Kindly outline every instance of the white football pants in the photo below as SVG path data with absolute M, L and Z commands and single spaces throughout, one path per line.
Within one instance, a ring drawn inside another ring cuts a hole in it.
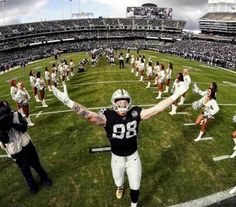
M 112 153 L 111 161 L 111 165 L 113 178 L 117 187 L 119 187 L 123 185 L 124 184 L 124 180 L 125 172 L 126 172 L 128 178 L 130 189 L 135 190 L 139 190 L 140 186 L 142 171 L 141 163 L 138 151 L 137 151 L 132 154 L 132 155 L 124 157 L 120 156 L 118 156 Z

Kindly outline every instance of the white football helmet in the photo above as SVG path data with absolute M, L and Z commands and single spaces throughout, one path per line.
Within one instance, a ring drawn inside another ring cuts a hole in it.
M 126 90 L 122 89 L 119 89 L 115 91 L 112 96 L 111 101 L 113 110 L 117 112 L 128 112 L 131 106 L 132 99 L 128 92 Z M 127 100 L 129 104 L 128 105 L 128 106 L 124 108 L 117 105 L 116 102 L 120 100 Z

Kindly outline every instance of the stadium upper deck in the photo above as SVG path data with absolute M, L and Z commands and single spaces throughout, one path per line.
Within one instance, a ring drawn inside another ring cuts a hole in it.
M 144 30 L 142 29 L 149 30 L 154 30 L 158 31 L 167 30 L 179 32 L 183 32 L 182 31 L 187 23 L 185 21 L 175 20 L 167 20 L 145 19 L 139 19 L 117 18 L 96 18 L 92 19 L 79 19 L 48 21 L 38 22 L 12 25 L 0 27 L 0 39 L 6 38 L 23 36 L 28 35 L 36 35 L 45 33 L 66 32 L 76 31 L 93 30 Z

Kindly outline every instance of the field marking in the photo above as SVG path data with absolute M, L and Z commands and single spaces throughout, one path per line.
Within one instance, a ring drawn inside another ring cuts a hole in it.
M 213 137 L 205 137 L 203 138 L 202 138 L 198 141 L 202 141 L 213 140 Z
M 41 115 L 42 111 L 41 111 L 36 115 L 36 119 L 37 118 Z
M 189 115 L 189 112 L 177 112 L 176 115 Z
M 197 124 L 193 123 L 184 123 L 184 126 L 195 126 Z
M 43 67 L 39 66 L 34 68 L 32 69 L 34 70 L 41 69 Z
M 230 157 L 230 155 L 223 155 L 221 156 L 215 157 L 212 159 L 216 162 L 217 161 L 226 160 L 224 159 L 229 159 Z
M 86 85 L 100 84 L 113 83 L 139 83 L 139 81 L 137 80 L 128 80 L 124 81 L 107 81 L 95 82 L 79 83 L 70 83 L 70 88 L 72 85 L 72 88 L 75 84 L 75 86 Z M 207 85 L 211 83 L 203 82 L 193 82 L 196 83 L 206 84 Z M 11 95 L 9 94 L 4 94 L 6 95 L 1 95 L 0 97 L 6 97 Z M 157 85 L 151 85 L 150 88 L 157 88 Z M 224 86 L 228 86 L 230 85 L 224 84 L 217 84 L 220 85 Z M 48 95 L 47 93 L 47 96 L 51 96 L 52 94 L 53 93 L 49 93 Z M 62 85 L 61 85 L 59 86 L 58 87 L 58 88 L 62 88 Z M 28 81 L 23 81 L 26 82 L 30 82 Z M 0 84 L 1 86 L 1 82 Z
M 45 115 L 50 114 L 61 113 L 70 112 L 73 110 L 61 110 L 59 111 L 44 112 L 40 114 L 42 115 Z M 111 106 L 104 106 L 100 107 L 85 107 L 88 108 L 90 110 L 95 110 L 105 108 L 111 108 Z M 157 105 L 155 104 L 143 104 L 138 106 L 142 107 L 151 107 Z M 223 105 L 230 106 L 236 106 L 236 104 L 217 104 L 220 105 L 225 106 Z M 31 114 L 31 116 L 35 116 L 39 113 L 33 113 L 35 114 Z M 44 108 L 41 106 L 37 106 L 34 108 Z M 182 104 L 185 105 L 193 105 L 191 104 Z M 181 113 L 180 111 L 179 113 Z M 49 106 L 50 108 L 50 105 Z
M 225 81 L 223 81 L 224 84 L 234 87 L 236 87 L 236 84 L 231 82 Z
M 1 95 L 0 97 L 7 97 L 11 95 L 9 94 L 4 94 L 6 95 Z
M 90 153 L 102 152 L 106 152 L 111 151 L 111 147 L 109 146 L 107 147 L 98 147 L 90 148 Z
M 4 158 L 8 157 L 8 155 L 0 155 L 0 158 Z
M 84 83 L 80 83 L 76 84 L 78 83 L 72 84 L 70 85 L 74 86 L 77 86 L 90 85 L 100 84 L 104 84 L 109 83 L 107 84 L 114 83 L 140 83 L 140 81 L 136 80 L 127 80 L 123 81 L 107 81 L 93 82 Z
M 36 106 L 35 108 L 37 109 L 42 108 L 44 107 L 42 106 Z
M 231 187 L 230 189 L 213 194 L 200 198 L 192 200 L 179 204 L 168 206 L 169 207 L 205 207 L 213 204 L 230 198 L 235 196 L 235 194 L 229 194 L 229 190 L 233 189 Z
M 233 78 L 231 77 L 222 76 L 216 75 L 212 75 L 208 73 L 209 74 L 205 73 L 191 72 L 190 75 L 193 74 L 201 75 L 206 76 L 216 77 L 221 78 Z

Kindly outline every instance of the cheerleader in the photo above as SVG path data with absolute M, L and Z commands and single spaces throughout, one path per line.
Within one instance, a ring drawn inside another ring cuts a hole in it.
M 152 74 L 152 69 L 153 71 L 152 66 L 152 62 L 150 61 L 149 60 L 147 70 L 148 84 L 146 88 L 150 88 L 151 84 Z
M 57 82 L 57 78 L 56 69 L 55 71 L 53 67 L 51 70 L 51 77 L 52 85 L 56 87 L 57 88 L 58 83 Z
M 141 58 L 139 57 L 137 57 L 135 63 L 136 75 L 135 76 L 137 77 L 139 73 L 139 66 L 141 62 Z
M 31 70 L 29 73 L 30 80 L 30 84 L 32 88 L 33 94 L 36 102 L 40 102 L 37 92 L 38 92 L 37 89 L 36 85 L 35 87 L 36 79 L 36 78 L 33 71 Z
M 72 59 L 71 58 L 69 64 L 71 77 L 75 76 L 74 75 L 74 69 L 75 65 Z
M 193 85 L 193 91 L 192 89 L 193 93 L 198 94 L 202 96 L 206 96 L 208 92 L 208 90 L 203 91 L 200 89 L 199 88 L 195 82 Z M 217 84 L 215 82 L 211 82 L 209 86 L 209 88 L 213 88 L 211 89 L 215 90 L 216 95 L 217 93 Z
M 24 116 L 27 122 L 28 126 L 34 126 L 34 122 L 33 124 L 29 116 L 29 108 L 30 96 L 27 90 L 25 89 L 24 84 L 21 80 L 18 84 L 18 90 L 16 96 L 16 100 L 18 104 L 19 104 L 23 111 L 23 118 Z
M 159 92 L 157 97 L 155 98 L 157 99 L 161 99 L 161 98 L 163 91 L 163 86 L 166 74 L 165 76 L 165 74 L 164 65 L 162 64 L 160 64 L 160 71 L 159 71 L 157 80 L 158 82 L 158 90 Z
M 173 69 L 173 65 L 170 61 L 170 63 L 168 63 L 168 66 L 166 70 L 166 78 L 165 76 L 166 82 L 166 88 L 164 92 L 162 93 L 168 93 L 171 79 L 171 77 Z
M 178 73 L 176 78 L 172 87 L 172 92 L 174 93 L 177 88 L 181 86 L 184 82 L 183 74 L 182 73 Z M 171 106 L 172 108 L 172 110 L 168 113 L 171 115 L 176 115 L 177 107 L 178 98 L 177 100 L 173 102 Z
M 155 80 L 154 85 L 157 85 L 158 83 L 157 79 L 158 81 L 158 73 L 160 72 L 160 68 L 159 61 L 156 62 L 156 63 L 153 71 L 155 75 Z
M 192 106 L 195 110 L 199 108 L 201 108 L 201 112 L 195 122 L 196 125 L 200 125 L 200 131 L 198 137 L 193 141 L 200 141 L 202 136 L 205 132 L 208 124 L 214 117 L 213 116 L 219 111 L 219 107 L 216 100 L 216 91 L 212 88 L 208 88 L 207 94 L 200 99 L 200 100 L 193 102 Z
M 16 82 L 16 80 L 11 80 L 10 86 L 11 84 L 10 90 L 10 94 L 12 98 L 12 100 L 16 102 L 16 107 L 18 111 L 18 112 L 22 114 L 23 113 L 22 109 L 19 104 L 16 100 L 16 96 L 18 89 Z
M 144 59 L 142 58 L 140 63 L 139 66 L 140 80 L 138 80 L 143 82 L 144 75 L 145 65 Z
M 48 67 L 46 67 L 45 70 L 45 78 L 47 86 L 49 91 L 52 91 L 51 86 L 51 75 L 48 69 Z
M 131 62 L 130 60 L 131 66 L 131 73 L 133 73 L 135 69 L 135 59 L 133 54 L 131 57 Z
M 37 91 L 38 89 L 40 95 L 39 98 L 41 102 L 43 107 L 48 107 L 48 106 L 45 101 L 44 96 L 45 98 L 45 89 L 46 85 L 42 77 L 41 78 L 41 73 L 39 70 L 36 75 L 37 79 L 36 80 L 35 87 L 37 87 Z

